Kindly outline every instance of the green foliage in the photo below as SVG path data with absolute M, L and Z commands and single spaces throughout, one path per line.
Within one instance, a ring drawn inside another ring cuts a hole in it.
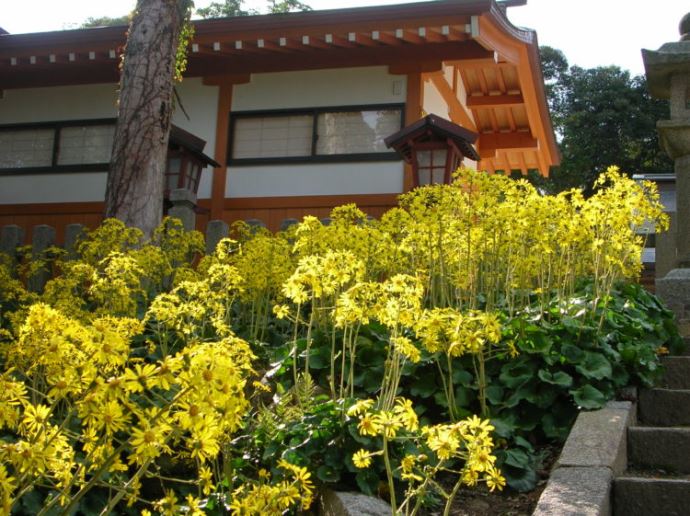
M 243 6 L 245 0 L 225 0 L 222 2 L 212 2 L 206 7 L 197 9 L 196 14 L 204 19 L 257 15 L 261 13 L 255 9 L 245 9 Z M 267 11 L 272 14 L 293 12 L 300 11 L 310 11 L 311 7 L 297 0 L 267 0 Z
M 99 17 L 89 17 L 81 24 L 79 28 L 87 28 L 106 27 L 113 26 L 128 25 L 130 21 L 130 15 L 122 15 L 124 16 L 114 17 L 103 16 Z
M 614 163 L 631 173 L 655 173 L 672 171 L 672 163 L 659 146 L 655 121 L 668 117 L 668 102 L 652 98 L 648 93 L 644 76 L 631 77 L 629 72 L 614 66 L 586 69 L 576 66 L 568 66 L 567 60 L 561 51 L 548 47 L 541 47 L 542 66 L 546 88 L 547 97 L 562 156 L 561 165 L 551 170 L 551 177 L 540 184 L 554 193 L 572 187 L 584 187 L 588 193 L 599 171 Z

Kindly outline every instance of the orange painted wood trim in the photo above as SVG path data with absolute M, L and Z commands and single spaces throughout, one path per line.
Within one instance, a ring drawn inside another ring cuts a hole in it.
M 329 208 L 355 202 L 359 207 L 382 206 L 396 206 L 398 194 L 393 192 L 389 194 L 373 194 L 339 195 L 297 196 L 232 198 L 225 199 L 223 206 L 225 210 L 270 209 L 279 209 L 302 208 L 308 209 L 324 207 Z M 200 202 L 201 206 L 205 203 Z
M 214 169 L 213 174 L 211 204 L 211 219 L 221 219 L 223 211 L 223 204 L 225 197 L 225 192 L 227 177 L 227 150 L 228 142 L 229 120 L 232 103 L 233 83 L 230 81 L 219 84 L 217 113 L 214 160 L 222 165 Z
M 429 76 L 432 83 L 436 88 L 441 96 L 447 104 L 450 116 L 452 121 L 474 132 L 478 132 L 476 124 L 470 113 L 465 108 L 461 103 L 451 85 L 447 81 L 443 74 L 433 74 Z
M 61 202 L 59 203 L 43 203 L 21 204 L 8 204 L 0 205 L 0 215 L 51 215 L 74 214 L 96 214 L 101 215 L 104 210 L 104 202 Z

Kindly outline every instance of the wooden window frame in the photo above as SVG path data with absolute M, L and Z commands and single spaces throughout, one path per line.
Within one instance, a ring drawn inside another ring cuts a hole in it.
M 405 103 L 390 103 L 388 104 L 354 105 L 270 110 L 255 110 L 231 112 L 228 123 L 228 137 L 226 162 L 227 166 L 246 166 L 272 164 L 342 163 L 355 162 L 400 161 L 400 156 L 394 151 L 366 153 L 330 154 L 317 154 L 318 126 L 318 118 L 321 114 L 366 111 L 400 110 L 400 128 L 404 127 L 405 115 Z M 233 158 L 233 139 L 237 120 L 254 118 L 290 116 L 303 116 L 309 114 L 312 118 L 312 138 L 310 155 L 260 158 Z
M 61 165 L 58 164 L 59 157 L 60 135 L 61 129 L 69 127 L 83 127 L 103 125 L 115 125 L 117 118 L 103 118 L 101 119 L 86 119 L 62 121 L 8 124 L 0 125 L 0 132 L 5 132 L 38 129 L 52 129 L 54 132 L 52 154 L 52 161 L 51 165 L 38 167 L 33 166 L 29 167 L 18 167 L 0 168 L 0 176 L 32 174 L 44 174 L 66 172 L 72 173 L 81 172 L 108 171 L 109 166 L 109 162 L 103 163 L 96 163 Z

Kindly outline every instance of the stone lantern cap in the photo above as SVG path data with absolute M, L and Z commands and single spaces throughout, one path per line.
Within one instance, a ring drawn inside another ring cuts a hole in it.
M 679 27 L 681 41 L 663 44 L 657 51 L 643 49 L 642 54 L 649 90 L 653 97 L 665 99 L 671 98 L 671 76 L 677 74 L 690 74 L 690 12 L 682 18 Z

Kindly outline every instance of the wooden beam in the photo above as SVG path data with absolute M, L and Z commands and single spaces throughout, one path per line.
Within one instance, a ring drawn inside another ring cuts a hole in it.
M 477 132 L 476 123 L 470 114 L 461 103 L 457 95 L 442 73 L 428 74 L 432 83 L 437 89 L 447 104 L 450 116 L 452 121 L 474 132 Z
M 467 106 L 470 108 L 487 108 L 503 106 L 512 106 L 524 104 L 524 100 L 522 94 L 505 94 L 501 95 L 493 95 L 471 96 L 467 97 Z
M 480 133 L 478 141 L 478 152 L 482 158 L 489 158 L 495 156 L 497 150 L 505 150 L 516 149 L 520 150 L 529 149 L 538 149 L 538 141 L 528 132 L 511 132 L 509 133 Z
M 218 75 L 204 76 L 202 79 L 202 84 L 208 86 L 217 86 L 239 84 L 245 84 L 250 82 L 251 78 L 251 74 L 227 74 L 223 75 Z
M 221 165 L 213 170 L 212 190 L 211 201 L 211 219 L 222 219 L 225 196 L 226 183 L 227 179 L 227 159 L 229 120 L 232 104 L 233 82 L 223 82 L 219 86 L 217 111 L 215 145 L 214 159 Z
M 422 74 L 439 72 L 443 72 L 443 63 L 440 61 L 424 61 L 420 62 L 410 62 L 402 64 L 389 65 L 388 69 L 388 73 L 394 75 L 405 75 L 413 73 Z

